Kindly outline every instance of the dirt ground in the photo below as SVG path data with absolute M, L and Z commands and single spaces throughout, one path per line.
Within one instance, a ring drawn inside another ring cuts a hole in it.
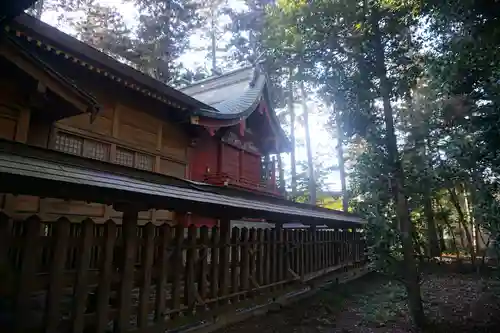
M 374 333 L 391 332 L 397 333 L 412 332 L 409 322 L 409 316 L 405 301 L 405 292 L 402 286 L 379 275 L 372 273 L 356 281 L 343 285 L 323 290 L 314 296 L 291 305 L 277 312 L 272 313 L 230 326 L 216 333 L 293 333 L 376 332 Z M 463 332 L 500 332 L 500 280 L 492 277 L 479 276 L 475 274 L 443 273 L 427 273 L 421 289 L 429 326 L 424 332 L 454 333 Z

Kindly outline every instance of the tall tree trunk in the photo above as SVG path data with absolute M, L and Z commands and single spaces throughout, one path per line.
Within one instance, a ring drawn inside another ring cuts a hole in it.
M 297 193 L 297 174 L 296 170 L 295 139 L 295 121 L 296 119 L 294 105 L 293 75 L 293 69 L 294 68 L 290 67 L 290 73 L 287 90 L 288 90 L 288 101 L 287 105 L 290 118 L 290 132 L 291 150 L 290 154 L 291 176 L 291 194 L 292 200 L 295 200 Z
M 423 199 L 424 201 L 424 214 L 426 218 L 427 224 L 427 235 L 429 246 L 429 255 L 432 257 L 440 256 L 443 249 L 440 246 L 438 238 L 434 212 L 432 204 L 432 194 L 431 190 L 432 186 L 432 175 L 430 174 L 432 171 L 432 166 L 430 160 L 428 156 L 428 150 L 424 139 L 422 143 L 423 153 L 425 162 L 427 168 L 425 178 L 426 183 L 424 187 Z M 429 133 L 425 133 L 424 137 L 428 137 Z
M 456 210 L 457 211 L 459 223 L 461 228 L 465 234 L 467 241 L 467 247 L 469 250 L 472 264 L 475 264 L 475 256 L 474 241 L 468 226 L 467 220 L 460 203 L 460 200 L 455 190 L 448 188 L 448 192 L 450 196 L 450 199 Z M 462 239 L 462 246 L 464 241 Z
M 334 110 L 337 132 L 337 157 L 339 169 L 341 185 L 342 199 L 342 207 L 344 212 L 348 212 L 349 200 L 348 194 L 347 192 L 346 179 L 345 164 L 343 146 L 344 139 L 344 135 L 341 122 L 340 111 L 336 109 L 336 105 L 335 102 L 333 106 Z
M 424 214 L 426 218 L 427 222 L 427 235 L 429 246 L 429 256 L 434 257 L 440 256 L 441 252 L 440 246 L 437 234 L 437 230 L 434 217 L 434 212 L 432 206 L 432 201 L 430 193 L 427 186 L 425 186 L 424 199 Z
M 392 187 L 396 208 L 396 213 L 398 220 L 401 234 L 403 251 L 406 288 L 408 296 L 408 303 L 410 311 L 414 324 L 419 328 L 424 326 L 425 322 L 425 317 L 422 304 L 419 279 L 416 260 L 414 255 L 413 238 L 412 240 L 413 226 L 409 214 L 407 198 L 404 192 L 404 174 L 397 146 L 397 140 L 395 132 L 392 107 L 391 102 L 391 85 L 387 76 L 387 71 L 385 63 L 385 53 L 379 25 L 380 15 L 375 5 L 371 12 L 370 23 L 374 36 L 375 59 L 376 73 L 380 81 L 380 90 L 383 101 L 384 119 L 386 130 L 386 143 L 388 156 L 392 171 Z
M 305 131 L 305 137 L 307 154 L 308 176 L 309 176 L 308 183 L 308 188 L 310 196 L 310 205 L 316 205 L 317 199 L 317 191 L 316 186 L 315 173 L 312 152 L 312 147 L 310 134 L 309 121 L 309 113 L 307 105 L 307 93 L 304 86 L 304 82 L 301 76 L 300 86 L 303 114 L 304 125 Z
M 216 51 L 217 47 L 216 33 L 215 28 L 216 30 L 215 15 L 212 7 L 211 14 L 211 30 L 210 35 L 211 33 L 211 62 L 212 66 L 211 71 L 214 76 L 218 74 L 217 65 Z
M 282 163 L 282 157 L 280 152 L 278 155 L 277 163 L 278 163 L 279 182 L 279 190 L 281 194 L 284 194 L 286 191 L 286 185 L 284 177 L 284 171 Z

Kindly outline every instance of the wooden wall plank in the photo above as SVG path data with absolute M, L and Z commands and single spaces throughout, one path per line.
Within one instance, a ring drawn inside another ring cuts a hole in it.
M 26 322 L 24 316 L 29 310 L 29 303 L 30 297 L 35 281 L 35 275 L 40 258 L 40 253 L 39 248 L 41 221 L 37 216 L 32 216 L 23 222 L 23 226 L 25 233 L 22 245 L 22 258 L 19 275 L 17 281 L 17 287 L 15 307 L 15 314 L 18 332 L 24 332 L 24 325 L 33 324 Z
M 264 230 L 262 229 L 258 229 L 257 232 L 257 238 L 256 259 L 256 278 L 257 282 L 261 287 L 264 283 L 264 234 Z
M 197 259 L 197 227 L 191 224 L 188 228 L 188 235 L 187 244 L 186 259 L 184 279 L 184 299 L 185 305 L 192 311 L 196 310 L 195 309 L 197 288 L 195 283 L 196 279 L 195 271 Z
M 271 271 L 270 273 L 271 263 L 270 259 L 271 255 L 271 233 L 272 231 L 268 229 L 267 228 L 264 232 L 264 264 L 264 285 L 267 285 L 271 283 Z
M 199 272 L 197 280 L 198 282 L 198 293 L 201 300 L 204 301 L 207 299 L 208 291 L 208 275 L 209 273 L 208 258 L 210 254 L 209 250 L 210 244 L 208 227 L 202 226 L 200 229 L 200 241 L 201 247 L 199 251 Z
M 244 227 L 241 231 L 241 239 L 240 241 L 242 245 L 241 248 L 240 281 L 241 289 L 248 292 L 250 283 L 250 254 L 249 233 L 249 229 Z M 246 296 L 244 293 L 242 297 L 243 300 Z
M 99 283 L 97 291 L 96 310 L 97 315 L 96 324 L 96 333 L 104 333 L 107 329 L 109 306 L 110 308 L 109 302 L 112 278 L 115 270 L 113 264 L 113 255 L 117 236 L 116 225 L 113 221 L 109 220 L 105 224 L 105 229 L 103 243 L 103 255 L 101 267 L 101 271 L 99 279 Z
M 181 307 L 181 279 L 183 274 L 179 273 L 183 271 L 183 253 L 184 231 L 184 227 L 183 223 L 178 222 L 176 225 L 175 230 L 172 259 L 172 267 L 173 273 L 172 284 L 171 307 L 172 310 L 179 310 Z M 172 318 L 176 317 L 180 314 L 176 313 L 172 313 Z
M 212 228 L 211 239 L 211 252 L 210 275 L 210 298 L 215 299 L 217 298 L 219 291 L 219 258 L 220 252 L 219 248 L 220 244 L 220 229 L 216 226 Z M 218 302 L 213 302 L 212 307 L 214 308 L 218 306 Z
M 60 304 L 62 296 L 63 280 L 64 268 L 66 260 L 66 256 L 68 245 L 70 222 L 67 218 L 61 218 L 55 222 L 52 249 L 50 273 L 46 309 L 46 332 L 56 332 L 58 328 L 59 323 L 62 316 L 60 312 Z
M 26 143 L 28 139 L 28 136 L 30 124 L 30 117 L 31 113 L 29 109 L 27 108 L 22 108 L 19 113 L 19 117 L 17 121 L 16 128 L 15 137 L 15 141 L 21 142 L 22 143 Z
M 240 284 L 239 282 L 240 268 L 240 229 L 235 226 L 232 230 L 231 241 L 231 293 L 238 293 Z M 232 302 L 236 302 L 240 299 L 236 295 L 232 300 Z
M 120 274 L 121 278 L 118 295 L 118 315 L 114 323 L 116 332 L 127 332 L 131 325 L 131 293 L 134 282 L 134 271 L 137 242 L 137 229 L 138 211 L 131 207 L 124 211 L 121 230 L 122 230 L 122 239 L 123 243 L 121 249 L 123 252 L 120 265 Z
M 221 231 L 220 242 L 219 267 L 220 271 L 219 277 L 220 285 L 219 296 L 223 297 L 229 294 L 229 290 L 230 278 L 229 274 L 230 268 L 230 251 L 229 247 L 230 239 L 230 221 L 224 219 L 220 221 L 220 233 Z M 225 297 L 221 302 L 221 304 L 225 304 L 229 301 Z
M 249 232 L 249 244 L 250 242 L 249 251 L 249 261 L 250 259 L 249 271 L 250 285 L 251 289 L 259 287 L 256 279 L 257 261 L 257 232 L 256 228 L 251 228 Z M 248 294 L 252 297 L 256 296 L 257 292 L 253 292 Z
M 138 328 L 144 328 L 148 325 L 149 305 L 151 293 L 151 281 L 153 268 L 154 252 L 154 233 L 155 231 L 153 223 L 147 223 L 143 230 L 143 243 L 142 264 L 141 268 L 142 274 L 140 289 L 139 309 L 138 318 Z
M 12 219 L 6 214 L 2 211 L 0 211 L 0 265 L 6 265 L 2 268 L 10 271 L 11 268 L 8 256 L 9 249 L 12 237 Z M 3 289 L 0 285 L 0 293 L 7 290 L 1 290 Z M 9 281 L 12 282 L 14 281 Z
M 276 281 L 283 281 L 284 279 L 283 269 L 284 263 L 284 249 L 285 251 L 284 244 L 284 237 L 283 233 L 284 233 L 281 225 L 280 225 L 276 227 L 276 232 L 277 238 L 276 240 L 277 244 L 276 249 L 277 247 L 276 258 Z M 280 289 L 284 286 L 281 284 L 279 285 L 278 285 L 276 289 Z
M 168 248 L 171 242 L 171 227 L 167 224 L 165 224 L 160 227 L 160 239 L 158 252 L 158 260 L 156 264 L 158 272 L 156 282 L 155 316 L 155 322 L 158 324 L 164 322 L 165 318 L 164 314 L 166 309 L 166 289 L 168 281 L 168 263 L 169 259 Z
M 91 247 L 93 240 L 93 231 L 94 225 L 92 219 L 85 219 L 82 223 L 81 227 L 80 240 L 77 257 L 77 269 L 74 290 L 74 294 L 72 316 L 73 333 L 83 333 L 85 323 L 84 320 L 84 316 L 89 290 L 88 279 L 89 267 L 91 256 Z

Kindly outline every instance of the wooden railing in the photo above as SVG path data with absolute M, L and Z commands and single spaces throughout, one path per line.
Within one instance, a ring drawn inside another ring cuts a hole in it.
M 244 177 L 235 177 L 228 174 L 220 172 L 221 173 L 206 173 L 204 180 L 206 183 L 218 186 L 229 186 L 233 187 L 252 191 L 257 192 L 264 193 L 275 196 L 281 196 L 278 190 L 276 185 L 270 181 L 267 182 L 263 181 L 258 182 L 248 179 Z
M 364 242 L 358 232 L 335 230 L 320 231 L 269 229 L 239 229 L 199 228 L 167 225 L 155 226 L 151 223 L 136 227 L 136 238 L 124 246 L 121 227 L 112 221 L 99 225 L 88 218 L 80 223 L 72 223 L 65 218 L 52 222 L 45 222 L 34 216 L 24 221 L 13 221 L 0 211 L 0 300 L 9 305 L 0 309 L 2 319 L 7 331 L 24 331 L 30 329 L 51 332 L 106 332 L 114 327 L 120 332 L 163 332 L 166 328 L 178 325 L 188 319 L 227 311 L 227 305 L 284 293 L 286 288 L 338 269 L 362 265 L 364 261 Z M 128 257 L 130 260 L 132 276 L 125 275 Z M 129 256 L 122 250 L 133 249 Z M 126 292 L 130 281 L 132 293 Z

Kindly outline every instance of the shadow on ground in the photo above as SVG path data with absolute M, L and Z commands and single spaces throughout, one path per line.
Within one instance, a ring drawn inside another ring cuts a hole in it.
M 260 317 L 256 317 L 221 330 L 217 333 L 248 333 L 252 332 L 267 333 L 358 332 L 412 332 L 405 298 L 406 294 L 403 286 L 376 273 L 371 273 L 358 280 L 343 285 L 326 288 L 314 296 L 286 307 L 279 311 Z M 457 272 L 441 268 L 434 268 L 425 272 L 422 288 L 425 312 L 430 323 L 425 332 L 453 333 L 468 332 L 500 332 L 500 281 L 491 275 Z

